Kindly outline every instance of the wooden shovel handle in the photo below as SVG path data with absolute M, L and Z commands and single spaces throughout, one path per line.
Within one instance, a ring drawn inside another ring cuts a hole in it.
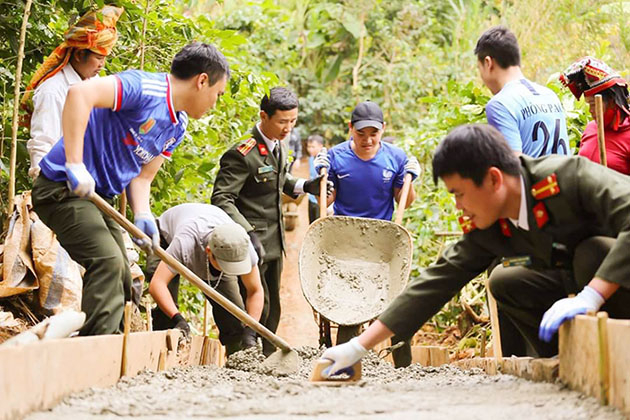
M 395 223 L 401 225 L 402 223 L 404 213 L 406 206 L 406 204 L 411 186 L 412 180 L 412 176 L 410 173 L 406 173 L 404 179 L 404 183 L 402 189 L 400 198 L 396 212 Z
M 599 150 L 600 162 L 602 165 L 607 166 L 607 161 L 605 141 L 603 109 L 603 100 L 601 94 L 594 95 L 595 103 L 595 110 L 597 126 L 598 140 L 598 146 Z
M 323 176 L 320 183 L 320 190 L 319 199 L 320 213 L 319 218 L 324 218 L 327 214 L 327 190 L 328 174 L 326 168 L 321 168 L 320 173 Z
M 281 338 L 273 333 L 232 302 L 216 291 L 189 269 L 159 246 L 154 246 L 153 250 L 160 258 L 164 262 L 196 286 L 211 299 L 216 302 L 242 322 L 279 348 L 287 352 L 292 350 L 289 344 Z M 98 194 L 92 193 L 89 198 L 99 209 L 112 218 L 133 236 L 139 239 L 143 239 L 150 241 L 147 235 L 117 211 L 102 198 Z

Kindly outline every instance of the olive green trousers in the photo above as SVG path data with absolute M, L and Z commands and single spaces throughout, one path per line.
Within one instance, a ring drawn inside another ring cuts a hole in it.
M 86 322 L 79 331 L 80 335 L 94 335 L 120 333 L 122 329 L 124 302 L 131 299 L 131 276 L 121 229 L 113 219 L 103 213 L 88 199 L 79 197 L 70 191 L 64 182 L 53 182 L 41 175 L 35 181 L 32 192 L 32 198 L 34 210 L 45 224 L 57 235 L 58 240 L 74 261 L 84 267 L 86 271 L 83 277 L 83 291 L 81 308 L 86 314 Z

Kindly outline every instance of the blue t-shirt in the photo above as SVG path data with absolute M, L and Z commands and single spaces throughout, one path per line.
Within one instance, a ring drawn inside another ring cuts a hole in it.
M 83 161 L 87 169 L 95 180 L 97 193 L 106 197 L 112 197 L 122 192 L 134 177 L 139 174 L 143 165 L 160 155 L 168 159 L 173 151 L 183 139 L 188 121 L 186 113 L 182 111 L 175 113 L 172 101 L 170 82 L 167 73 L 153 73 L 132 70 L 114 75 L 116 82 L 115 100 L 113 109 L 105 108 L 94 108 L 90 115 L 84 138 Z M 58 182 L 66 181 L 64 139 L 62 137 L 40 163 L 41 171 L 48 179 Z
M 523 78 L 509 82 L 486 104 L 486 112 L 488 123 L 498 129 L 504 136 L 512 149 L 533 157 L 537 157 L 554 153 L 566 155 L 570 154 L 565 114 L 562 106 L 556 94 L 549 89 Z
M 395 146 L 381 141 L 379 149 L 374 158 L 367 161 L 360 159 L 351 148 L 351 141 L 346 141 L 330 149 L 328 156 L 330 161 L 329 178 L 334 184 L 336 195 L 334 206 L 334 214 L 339 215 L 373 218 L 384 220 L 391 220 L 394 208 L 394 188 L 401 188 L 404 182 L 404 167 L 408 157 L 403 150 Z

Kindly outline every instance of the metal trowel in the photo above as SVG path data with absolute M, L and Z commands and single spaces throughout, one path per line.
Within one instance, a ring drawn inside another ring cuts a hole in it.
M 360 361 L 348 368 L 343 369 L 330 377 L 326 378 L 322 375 L 322 371 L 333 363 L 333 361 L 328 359 L 318 359 L 315 363 L 310 379 L 314 384 L 323 385 L 343 385 L 357 383 L 362 378 L 361 363 Z

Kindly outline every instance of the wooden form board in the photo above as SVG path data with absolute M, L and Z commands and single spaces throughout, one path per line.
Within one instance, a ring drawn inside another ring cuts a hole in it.
M 600 321 L 598 326 L 598 318 L 593 316 L 581 315 L 569 322 L 565 322 L 560 328 L 559 337 L 560 380 L 571 388 L 596 398 L 605 404 L 610 404 L 630 415 L 630 321 L 602 318 L 600 312 Z M 600 342 L 599 336 L 606 337 L 605 342 Z
M 623 411 L 630 417 L 630 321 L 626 320 L 608 319 L 608 344 L 610 368 L 609 402 L 612 405 L 619 408 Z
M 487 375 L 494 375 L 499 373 L 511 375 L 538 382 L 554 382 L 558 375 L 559 360 L 555 359 L 537 359 L 529 357 L 511 357 L 498 360 L 492 357 L 476 358 L 458 360 L 452 364 L 464 370 L 475 368 L 483 370 Z
M 17 347 L 0 347 L 0 420 L 20 418 L 35 410 L 51 408 L 67 395 L 91 387 L 106 387 L 114 385 L 121 377 L 123 335 L 104 335 L 91 337 L 80 337 L 39 342 Z M 174 367 L 207 364 L 223 365 L 225 357 L 222 347 L 218 340 L 196 336 L 191 339 L 188 353 L 183 351 L 184 346 L 179 347 L 179 331 L 161 331 L 130 333 L 127 347 L 127 376 L 134 376 L 144 369 L 156 371 L 161 367 L 165 369 Z
M 446 347 L 434 346 L 411 346 L 412 358 L 412 363 L 418 363 L 424 366 L 439 366 L 450 363 L 450 360 L 448 350 Z
M 112 336 L 104 336 L 54 340 L 16 347 L 0 348 L 0 418 L 5 419 L 20 418 L 31 411 L 51 407 L 67 394 L 94 386 L 103 387 L 114 385 L 120 377 L 122 354 L 122 335 Z

